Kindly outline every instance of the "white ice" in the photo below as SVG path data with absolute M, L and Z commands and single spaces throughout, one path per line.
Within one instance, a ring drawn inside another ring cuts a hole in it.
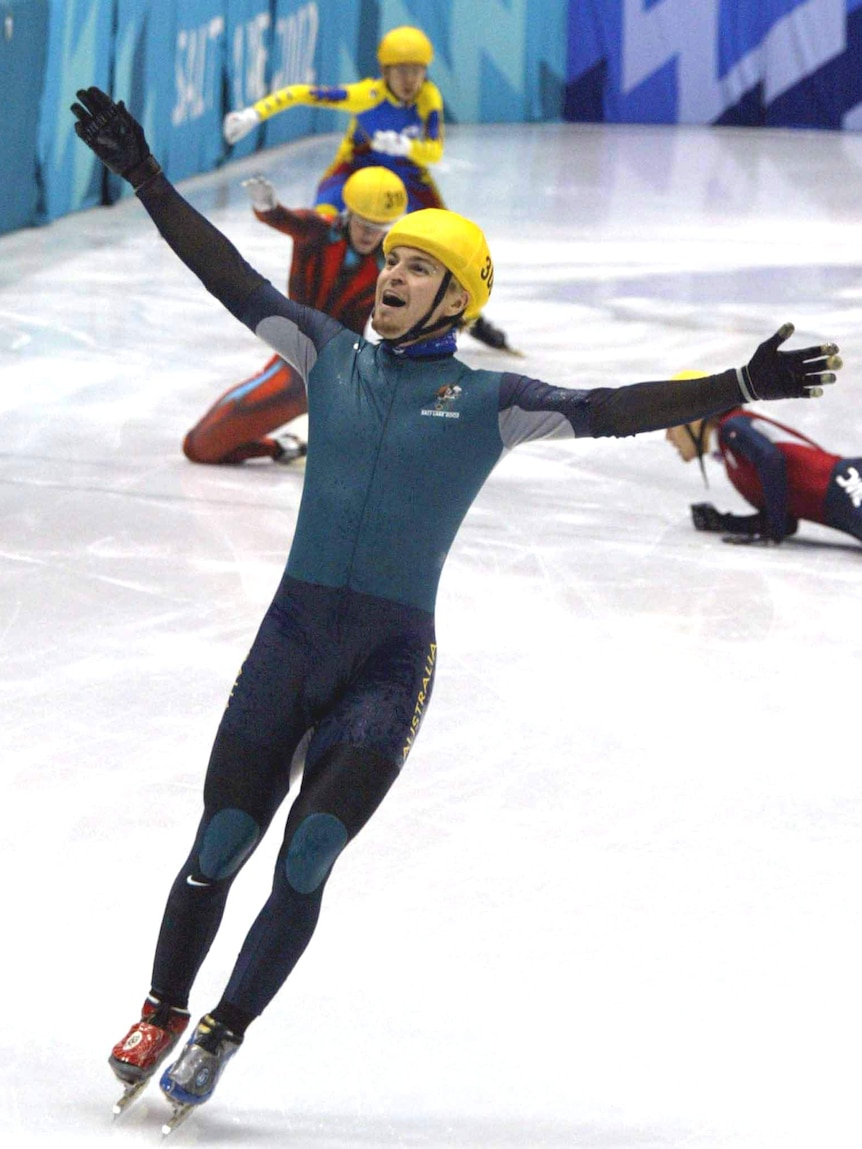
M 336 866 L 312 946 L 229 1068 L 213 1100 L 175 1134 L 176 1143 L 311 1149 L 576 1147 L 580 1149 L 839 1149 L 859 1146 L 862 1007 L 860 692 L 860 547 L 846 536 L 807 524 L 779 549 L 731 547 L 691 529 L 690 502 L 745 509 L 714 463 L 708 491 L 657 433 L 635 438 L 522 447 L 501 463 L 466 520 L 441 582 L 437 693 L 413 755 L 384 807 Z M 223 311 L 170 252 L 135 199 L 0 238 L 0 636 L 0 724 L 4 786 L 0 1133 L 13 1146 L 155 1145 L 167 1109 L 155 1088 L 116 1126 L 110 1117 L 118 1089 L 105 1060 L 144 998 L 164 896 L 194 834 L 208 749 L 236 671 L 283 569 L 302 486 L 301 467 L 196 468 L 180 455 L 181 436 L 221 391 L 257 370 L 270 353 Z M 740 365 L 785 319 L 797 323 L 794 347 L 836 339 L 848 364 L 839 383 L 820 402 L 790 401 L 769 410 L 841 454 L 862 454 L 861 138 L 853 133 L 549 126 L 453 127 L 437 178 L 450 206 L 481 220 L 497 258 L 491 317 L 526 354 L 517 362 L 464 339 L 465 360 L 583 388 Z M 289 205 L 307 204 L 338 137 L 306 140 L 185 183 L 182 190 L 279 286 L 285 282 L 290 242 L 254 221 L 240 180 L 263 170 Z M 214 1006 L 245 931 L 268 891 L 277 827 L 235 884 L 223 928 L 193 991 L 194 1015 Z

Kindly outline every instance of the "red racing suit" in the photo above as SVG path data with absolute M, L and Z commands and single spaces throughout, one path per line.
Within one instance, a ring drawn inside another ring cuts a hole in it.
M 314 210 L 290 210 L 279 204 L 269 211 L 254 211 L 260 221 L 293 238 L 293 251 L 288 280 L 288 296 L 293 299 L 330 315 L 361 335 L 373 308 L 376 280 L 383 261 L 382 247 L 367 255 L 360 255 L 351 247 L 344 219 L 327 220 Z M 247 459 L 265 457 L 277 459 L 284 454 L 284 447 L 270 433 L 308 411 L 305 386 L 299 374 L 276 354 L 257 373 L 228 389 L 186 435 L 182 447 L 187 458 L 196 463 L 240 463 Z
M 765 515 L 767 534 L 777 542 L 795 532 L 797 520 L 813 521 L 849 533 L 862 540 L 862 460 L 842 457 L 827 451 L 803 434 L 755 411 L 738 407 L 725 412 L 718 420 L 717 456 L 723 461 L 729 480 L 746 501 Z

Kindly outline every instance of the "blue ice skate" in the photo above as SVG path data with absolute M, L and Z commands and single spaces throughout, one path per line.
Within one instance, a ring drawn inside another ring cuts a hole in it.
M 160 1087 L 172 1105 L 173 1115 L 161 1130 L 166 1136 L 179 1126 L 194 1108 L 209 1100 L 227 1063 L 239 1047 L 243 1039 L 209 1015 L 205 1015 L 199 1022 L 177 1061 L 164 1072 L 160 1081 Z

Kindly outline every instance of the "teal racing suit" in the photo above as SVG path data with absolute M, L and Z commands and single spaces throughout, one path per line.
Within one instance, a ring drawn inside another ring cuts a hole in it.
M 238 251 L 159 175 L 139 190 L 139 197 L 169 244 L 227 309 L 285 359 L 307 381 L 309 434 L 304 490 L 286 570 L 230 697 L 212 751 L 204 791 L 204 812 L 193 846 L 169 896 L 154 966 L 153 993 L 181 1008 L 217 929 L 231 882 L 258 843 L 287 792 L 291 763 L 301 742 L 307 745 L 301 789 L 289 812 L 271 894 L 243 946 L 216 1015 L 238 1034 L 267 1005 L 293 968 L 315 929 L 323 888 L 335 859 L 380 804 L 411 749 L 431 696 L 437 660 L 433 615 L 438 581 L 449 549 L 468 509 L 502 454 L 521 443 L 550 436 L 628 435 L 690 421 L 727 409 L 741 401 L 735 371 L 688 381 L 664 381 L 590 390 L 566 389 L 513 373 L 473 370 L 450 354 L 423 356 L 421 344 L 406 353 L 368 342 L 330 317 L 287 299 L 243 260 Z

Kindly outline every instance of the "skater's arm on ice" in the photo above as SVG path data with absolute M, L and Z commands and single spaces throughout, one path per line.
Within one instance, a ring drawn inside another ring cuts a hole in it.
M 752 425 L 751 420 L 743 416 L 726 420 L 721 429 L 722 440 L 730 451 L 746 459 L 755 469 L 763 494 L 766 525 L 766 534 L 775 541 L 780 541 L 788 534 L 788 525 L 793 522 L 789 507 L 789 489 L 786 458 L 780 449 Z

